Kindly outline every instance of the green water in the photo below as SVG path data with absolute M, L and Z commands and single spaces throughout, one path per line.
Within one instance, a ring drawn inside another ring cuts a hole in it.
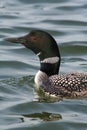
M 27 49 L 23 46 L 19 44 L 13 44 L 5 41 L 4 38 L 8 37 L 19 36 L 26 34 L 33 29 L 41 29 L 46 31 L 50 33 L 56 40 L 59 46 L 62 59 L 60 69 L 60 73 L 65 73 L 75 71 L 87 72 L 87 0 L 47 0 L 49 1 L 43 0 L 44 1 L 36 0 L 32 1 L 28 0 L 0 0 L 0 130 L 54 130 L 52 129 L 59 130 L 87 130 L 87 98 L 79 99 L 66 99 L 58 101 L 52 102 L 48 101 L 38 100 L 38 95 L 36 95 L 34 87 L 34 77 L 36 73 L 39 69 L 39 60 L 36 56 L 32 51 Z

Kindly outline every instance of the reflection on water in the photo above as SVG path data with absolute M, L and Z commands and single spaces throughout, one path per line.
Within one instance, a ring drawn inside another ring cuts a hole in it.
M 24 116 L 30 118 L 28 117 L 35 118 L 39 118 L 45 121 L 53 121 L 57 120 L 62 119 L 61 115 L 59 114 L 51 113 L 45 112 L 41 112 L 43 113 L 35 113 L 27 115 L 22 115 Z
M 32 51 L 27 49 L 23 46 L 19 44 L 12 44 L 5 41 L 4 42 L 4 38 L 8 37 L 19 36 L 23 35 L 29 32 L 33 29 L 42 29 L 48 31 L 55 38 L 59 45 L 60 50 L 62 59 L 61 64 L 60 73 L 64 73 L 74 71 L 82 71 L 86 72 L 87 70 L 87 29 L 87 0 L 52 0 L 48 1 L 44 0 L 44 1 L 37 0 L 33 1 L 27 0 L 1 0 L 0 3 L 0 106 L 1 104 L 0 111 L 0 130 L 26 130 L 30 129 L 41 130 L 49 130 L 47 129 L 53 130 L 55 125 L 55 130 L 68 130 L 72 129 L 77 130 L 87 130 L 87 98 L 81 99 L 72 99 L 56 100 L 56 102 L 52 100 L 51 101 L 49 96 L 48 99 L 42 97 L 44 97 L 43 93 L 40 92 L 40 100 L 35 92 L 34 86 L 34 77 L 39 68 L 39 60 L 36 56 Z M 51 119 L 48 117 L 52 117 Z

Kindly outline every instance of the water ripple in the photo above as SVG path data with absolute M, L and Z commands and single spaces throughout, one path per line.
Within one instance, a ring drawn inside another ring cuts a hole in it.
M 37 96 L 34 89 L 34 77 L 39 68 L 39 60 L 32 51 L 27 49 L 23 46 L 19 44 L 12 44 L 5 41 L 4 42 L 4 38 L 9 37 L 14 37 L 23 35 L 29 32 L 33 29 L 41 29 L 45 30 L 51 34 L 56 40 L 59 46 L 60 51 L 62 59 L 61 64 L 60 73 L 64 73 L 74 71 L 87 71 L 87 0 L 49 0 L 51 1 L 42 0 L 44 1 L 38 0 L 33 1 L 29 0 L 0 0 L 0 105 L 1 103 L 0 112 L 0 129 L 5 130 L 42 130 L 48 130 L 48 128 L 51 130 L 55 129 L 56 130 L 60 129 L 61 130 L 68 130 L 72 129 L 77 130 L 87 130 L 87 99 L 64 99 L 63 101 L 55 102 L 40 102 L 37 100 Z M 48 121 L 41 118 L 41 117 L 45 112 L 45 119 L 50 119 L 46 115 L 52 114 L 61 115 L 62 119 L 58 120 L 54 120 Z

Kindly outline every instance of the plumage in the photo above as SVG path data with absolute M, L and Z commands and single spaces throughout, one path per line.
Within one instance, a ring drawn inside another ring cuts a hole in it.
M 33 51 L 39 57 L 40 61 L 40 69 L 37 73 L 35 77 L 35 82 L 38 87 L 39 88 L 43 88 L 41 89 L 45 91 L 43 92 L 49 93 L 47 94 L 63 97 L 80 97 L 87 96 L 87 73 L 81 72 L 83 73 L 78 72 L 63 74 L 58 74 L 59 72 L 60 63 L 61 59 L 59 49 L 57 44 L 55 40 L 51 35 L 44 31 L 38 30 L 33 30 L 28 34 L 24 36 L 16 38 L 7 38 L 6 40 L 11 42 L 20 43 L 21 43 L 25 46 Z

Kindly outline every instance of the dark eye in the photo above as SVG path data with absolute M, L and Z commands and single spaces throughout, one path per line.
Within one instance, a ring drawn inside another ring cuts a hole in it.
M 36 41 L 37 39 L 37 37 L 33 37 L 33 40 Z

